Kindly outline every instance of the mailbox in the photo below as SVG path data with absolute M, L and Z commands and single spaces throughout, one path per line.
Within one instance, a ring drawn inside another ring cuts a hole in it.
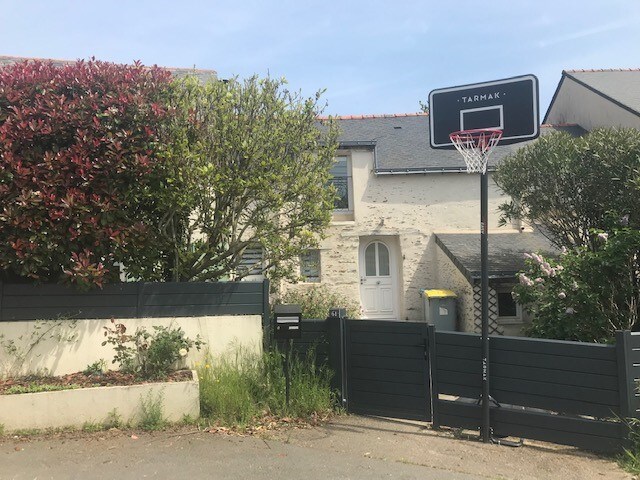
M 330 308 L 328 317 L 331 318 L 346 318 L 347 314 L 346 313 L 346 309 L 344 308 Z
M 292 339 L 301 337 L 301 318 L 302 318 L 300 305 L 289 304 L 274 305 L 274 337 L 277 339 Z

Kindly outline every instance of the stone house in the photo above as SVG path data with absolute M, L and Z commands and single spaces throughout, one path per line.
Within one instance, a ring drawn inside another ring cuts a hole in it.
M 480 327 L 475 313 L 479 308 L 479 220 L 480 176 L 466 173 L 466 165 L 458 151 L 431 150 L 429 142 L 428 114 L 411 114 L 338 117 L 341 132 L 340 143 L 333 174 L 339 197 L 327 237 L 316 251 L 311 251 L 301 259 L 301 274 L 304 281 L 284 288 L 304 289 L 319 283 L 359 301 L 363 318 L 420 321 L 424 319 L 422 290 L 435 288 L 452 289 L 458 296 L 458 330 L 473 331 Z M 492 330 L 499 333 L 518 334 L 526 318 L 511 298 L 510 291 L 516 280 L 515 274 L 524 266 L 523 253 L 530 251 L 549 251 L 554 250 L 543 237 L 516 224 L 498 227 L 498 206 L 507 200 L 491 180 L 491 173 L 503 157 L 523 145 L 498 146 L 489 161 L 489 232 Z M 542 133 L 560 129 L 576 134 L 582 130 L 570 125 L 557 127 L 543 126 Z

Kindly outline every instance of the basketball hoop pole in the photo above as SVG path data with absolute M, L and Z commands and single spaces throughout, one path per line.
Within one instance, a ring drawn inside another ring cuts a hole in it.
M 481 258 L 481 342 L 482 364 L 482 394 L 481 398 L 482 408 L 481 436 L 484 443 L 491 443 L 489 371 L 489 287 L 488 262 L 488 183 L 487 164 L 489 155 L 500 140 L 503 131 L 496 129 L 476 129 L 450 133 L 450 138 L 455 147 L 464 157 L 468 173 L 481 173 L 480 198 Z
M 488 262 L 488 176 L 485 170 L 481 175 L 481 269 L 481 333 L 482 355 L 482 424 L 481 433 L 483 442 L 488 444 L 491 440 L 490 423 L 490 401 L 489 378 L 489 323 L 488 319 L 489 287 Z
M 482 408 L 481 437 L 484 442 L 491 442 L 490 403 L 495 401 L 490 397 L 489 382 L 489 302 L 488 245 L 488 193 L 487 160 L 492 151 L 499 143 L 510 144 L 535 139 L 540 135 L 539 108 L 539 83 L 536 75 L 523 75 L 517 77 L 432 90 L 429 94 L 429 141 L 431 147 L 447 149 L 453 145 L 463 155 L 468 173 L 481 173 L 481 300 Z

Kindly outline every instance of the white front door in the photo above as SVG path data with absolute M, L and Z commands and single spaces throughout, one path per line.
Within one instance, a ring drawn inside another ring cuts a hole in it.
M 393 258 L 387 245 L 381 241 L 377 240 L 363 244 L 360 253 L 360 271 L 361 275 L 360 282 L 360 294 L 363 310 L 363 317 L 371 319 L 396 319 L 395 297 L 394 292 L 395 284 Z

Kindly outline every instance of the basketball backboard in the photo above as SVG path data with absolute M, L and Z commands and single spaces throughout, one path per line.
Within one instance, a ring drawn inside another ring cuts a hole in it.
M 484 128 L 501 129 L 503 133 L 499 144 L 510 144 L 538 138 L 539 132 L 538 79 L 533 75 L 525 75 L 511 78 L 487 82 L 433 90 L 429 95 L 430 144 L 432 148 L 455 148 L 448 135 L 456 131 Z

